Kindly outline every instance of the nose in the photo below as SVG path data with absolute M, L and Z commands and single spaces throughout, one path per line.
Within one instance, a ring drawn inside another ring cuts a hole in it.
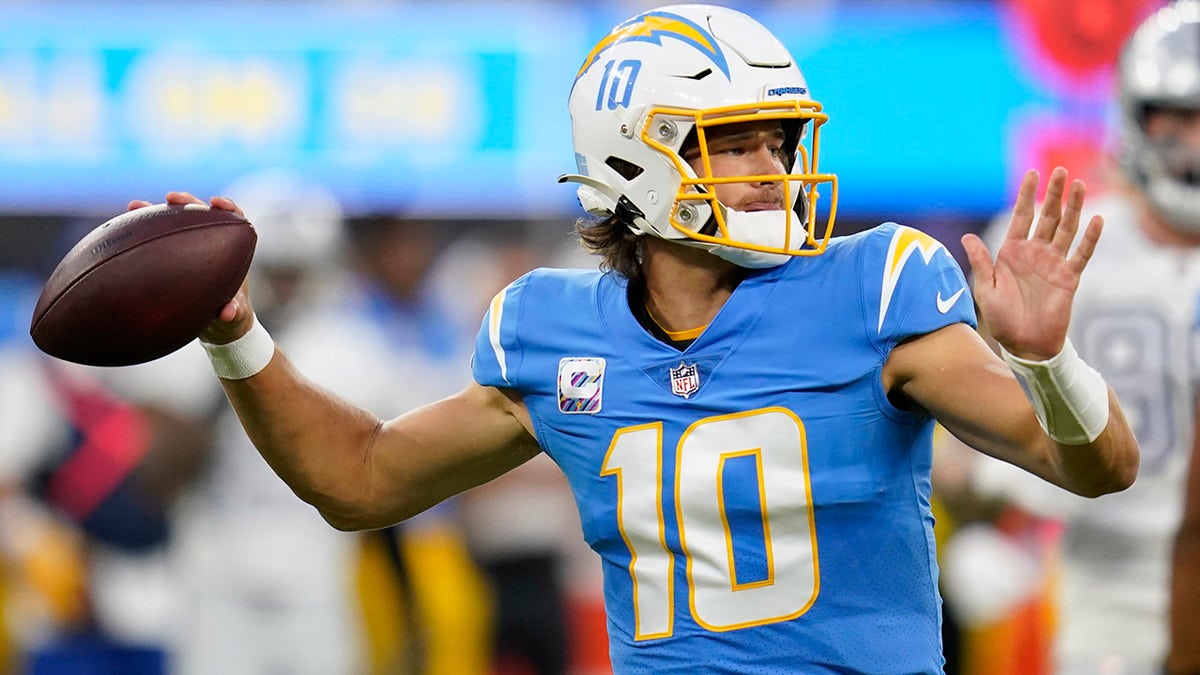
M 751 154 L 750 168 L 753 175 L 767 176 L 780 174 L 784 171 L 783 163 L 776 152 L 767 144 L 758 144 Z M 774 184 L 779 181 L 771 180 L 761 180 L 758 184 L 769 185 Z
M 1200 147 L 1200 110 L 1166 110 L 1164 111 L 1155 111 L 1148 115 L 1145 124 L 1145 131 L 1150 138 L 1171 143 L 1184 143 L 1194 147 Z

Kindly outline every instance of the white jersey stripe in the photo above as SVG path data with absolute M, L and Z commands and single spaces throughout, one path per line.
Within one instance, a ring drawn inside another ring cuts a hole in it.
M 490 318 L 488 328 L 489 339 L 500 369 L 501 376 L 508 382 L 505 352 L 500 341 L 500 329 L 502 321 L 504 303 L 507 291 L 507 286 L 493 298 L 489 314 Z

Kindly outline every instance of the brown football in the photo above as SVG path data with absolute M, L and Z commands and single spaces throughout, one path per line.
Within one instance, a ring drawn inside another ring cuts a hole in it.
M 43 352 L 63 360 L 94 366 L 123 366 L 147 362 L 174 352 L 196 338 L 235 294 L 250 266 L 258 236 L 250 222 L 234 213 L 197 204 L 181 205 L 160 204 L 128 211 L 109 220 L 83 237 L 62 259 L 45 284 L 33 313 L 30 330 L 34 342 Z

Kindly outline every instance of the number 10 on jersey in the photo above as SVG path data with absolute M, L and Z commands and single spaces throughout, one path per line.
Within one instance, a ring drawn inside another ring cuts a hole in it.
M 790 411 L 779 407 L 700 419 L 683 432 L 676 449 L 673 494 L 664 491 L 663 425 L 659 422 L 617 430 L 609 448 L 600 474 L 617 478 L 617 518 L 621 535 L 629 550 L 637 640 L 667 637 L 673 633 L 675 551 L 685 557 L 690 611 L 697 624 L 710 631 L 726 631 L 792 619 L 809 610 L 820 586 L 804 423 Z M 746 551 L 748 546 L 755 549 L 753 558 L 762 561 L 761 569 L 749 580 L 739 567 L 737 551 Z M 678 532 L 678 547 L 669 544 L 663 505 L 674 503 Z M 735 493 L 740 494 L 741 523 L 748 505 L 756 522 L 751 528 L 735 528 L 733 519 Z M 741 466 L 736 487 L 731 479 L 734 464 Z M 749 474 L 755 477 L 757 485 L 750 485 Z

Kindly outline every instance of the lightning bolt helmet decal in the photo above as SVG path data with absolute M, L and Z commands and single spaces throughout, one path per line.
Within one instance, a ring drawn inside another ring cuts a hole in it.
M 621 24 L 594 46 L 576 75 L 576 81 L 598 60 L 601 53 L 610 47 L 624 42 L 637 41 L 661 45 L 664 37 L 679 40 L 693 47 L 709 58 L 726 77 L 730 78 L 729 66 L 714 36 L 706 29 L 694 22 L 677 14 L 660 11 L 653 11 L 640 15 Z

